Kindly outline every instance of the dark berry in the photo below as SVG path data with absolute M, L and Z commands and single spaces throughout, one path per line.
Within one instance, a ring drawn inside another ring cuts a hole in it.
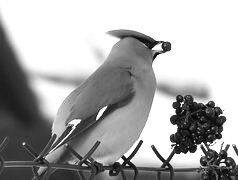
M 221 133 L 223 131 L 223 127 L 221 126 L 219 127 L 218 128 L 218 133 Z
M 221 139 L 222 138 L 222 134 L 216 134 L 215 137 L 216 135 L 216 139 Z
M 211 134 L 211 130 L 209 129 L 207 129 L 206 132 L 207 135 Z
M 195 113 L 193 116 L 194 119 L 199 120 L 200 120 L 201 116 L 201 113 Z
M 173 135 L 175 135 L 175 141 L 177 142 L 181 141 L 182 137 L 182 135 L 178 132 L 177 132 Z
M 221 114 L 223 114 L 223 112 L 221 108 L 219 107 L 215 107 L 214 110 L 215 110 L 215 114 L 219 116 Z
M 229 170 L 226 166 L 222 166 L 221 165 L 220 170 L 223 175 L 224 178 L 227 174 L 228 176 Z M 225 176 L 224 177 L 224 175 L 225 175 Z
M 203 127 L 199 126 L 197 128 L 197 134 L 201 135 L 205 134 L 205 131 Z
M 206 106 L 202 103 L 198 103 L 199 110 L 200 109 L 204 109 Z
M 181 146 L 180 149 L 181 147 L 181 152 L 185 154 L 188 152 L 188 147 L 186 146 Z
M 170 51 L 171 49 L 171 43 L 169 42 L 163 42 L 161 48 L 162 48 L 164 52 Z
M 204 123 L 208 121 L 208 120 L 205 116 L 201 116 L 199 120 L 200 120 L 201 123 Z
M 197 149 L 197 145 L 193 145 L 189 147 L 189 152 L 191 153 L 195 153 Z
M 196 146 L 194 143 L 193 139 L 190 137 L 192 136 L 188 137 L 188 146 L 192 146 L 195 145 Z
M 231 170 L 230 168 L 229 174 L 230 176 L 234 176 L 237 175 L 238 172 L 236 168 L 232 168 Z
M 190 136 L 190 132 L 188 130 L 184 129 L 183 129 L 179 132 L 183 135 L 181 136 L 185 136 L 189 137 Z
M 213 126 L 212 128 L 211 126 L 211 133 L 216 134 L 218 133 L 218 127 L 217 126 Z
M 216 121 L 217 125 L 220 126 L 218 125 L 223 125 L 226 121 L 226 117 L 224 116 L 219 116 Z
M 187 104 L 183 104 L 182 106 L 182 110 L 189 110 L 189 105 Z
M 214 101 L 209 101 L 207 104 L 207 106 L 211 107 L 215 107 L 215 105 Z
M 170 140 L 172 143 L 176 143 L 175 135 L 173 134 L 170 135 Z
M 183 145 L 187 145 L 188 143 L 188 138 L 186 137 L 182 137 L 181 142 Z
M 227 152 L 225 150 L 221 150 L 219 154 L 220 158 L 225 159 L 227 156 Z
M 210 133 L 207 137 L 207 141 L 211 143 L 215 140 L 216 140 L 216 136 L 211 134 Z
M 208 130 L 210 128 L 210 124 L 206 122 L 207 123 L 205 123 L 201 126 L 206 130 Z
M 195 124 L 191 124 L 189 128 L 190 131 L 192 132 L 196 132 L 197 128 L 197 125 Z
M 193 102 L 192 108 L 194 111 L 198 109 L 199 109 L 198 103 L 197 102 Z
M 201 180 L 210 180 L 211 179 L 209 174 L 207 173 L 202 173 L 201 178 Z
M 218 157 L 218 153 L 214 150 L 211 150 L 211 149 L 207 151 L 206 154 L 206 158 L 209 160 L 214 159 Z
M 176 109 L 180 107 L 180 103 L 178 102 L 173 102 L 172 106 L 175 110 Z
M 206 107 L 205 112 L 208 117 L 214 117 L 215 115 L 215 113 L 214 108 L 208 107 Z
M 176 101 L 180 103 L 183 102 L 183 96 L 181 95 L 177 95 L 176 97 Z
M 175 111 L 175 112 L 177 115 L 181 114 L 182 110 L 181 108 L 177 108 Z
M 205 156 L 203 156 L 200 158 L 200 162 L 201 166 L 207 166 L 207 160 Z
M 229 157 L 228 157 L 225 159 L 225 163 L 229 166 L 235 167 L 236 165 L 236 164 L 233 158 Z
M 199 135 L 197 139 L 199 140 L 197 141 L 203 142 L 204 141 L 204 137 L 201 135 Z
M 182 137 L 180 143 L 183 144 L 184 144 L 185 140 L 186 142 L 187 137 L 183 136 Z
M 214 170 L 207 168 L 209 176 L 209 180 L 217 180 L 216 174 L 215 174 Z
M 197 135 L 198 136 L 196 133 L 192 133 L 191 136 L 193 140 L 197 139 Z
M 173 125 L 177 124 L 178 120 L 178 116 L 176 115 L 172 115 L 170 118 L 171 125 L 172 123 Z
M 190 95 L 185 95 L 184 97 L 185 103 L 187 103 L 191 105 L 193 102 L 193 97 Z
M 195 140 L 195 144 L 197 144 L 197 145 L 202 143 L 202 141 L 200 141 L 197 137 Z
M 181 148 L 179 146 L 175 146 L 174 148 L 174 152 L 177 154 L 180 154 L 181 152 Z
M 214 135 L 210 134 L 207 136 L 207 141 L 211 143 L 213 142 L 213 137 L 212 136 Z
M 184 122 L 179 123 L 179 128 L 184 129 L 188 128 L 190 124 L 190 123 L 186 121 L 182 121 Z

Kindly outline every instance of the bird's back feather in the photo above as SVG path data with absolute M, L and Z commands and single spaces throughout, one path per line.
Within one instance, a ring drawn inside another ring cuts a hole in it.
M 96 117 L 98 113 L 103 107 L 108 106 L 108 108 L 103 115 L 107 115 L 111 111 L 117 107 L 123 106 L 132 98 L 134 93 L 134 89 L 133 80 L 130 72 L 128 68 L 123 67 L 119 68 L 113 67 L 101 67 L 67 97 L 59 108 L 56 119 L 53 124 L 52 129 L 52 134 L 57 134 L 57 140 L 54 144 L 50 150 L 54 149 L 56 147 L 60 144 L 65 144 L 74 137 L 85 131 L 97 122 Z M 71 135 L 65 139 L 69 132 L 71 127 L 67 126 L 73 119 L 80 119 L 81 121 Z M 62 138 L 64 141 L 62 142 Z

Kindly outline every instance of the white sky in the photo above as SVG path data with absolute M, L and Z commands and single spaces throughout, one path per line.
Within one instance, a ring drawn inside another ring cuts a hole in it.
M 237 125 L 236 105 L 238 96 L 237 75 L 237 63 L 238 57 L 237 53 L 238 31 L 237 23 L 238 13 L 236 0 L 228 0 L 224 1 L 218 0 L 205 0 L 193 1 L 189 0 L 145 1 L 130 1 L 126 0 L 114 1 L 89 1 L 43 0 L 39 1 L 25 0 L 0 0 L 0 12 L 1 18 L 22 62 L 23 66 L 29 73 L 40 72 L 72 76 L 82 74 L 87 76 L 95 70 L 101 63 L 92 55 L 92 46 L 99 46 L 107 55 L 116 40 L 104 34 L 104 32 L 115 29 L 132 29 L 146 34 L 158 40 L 171 41 L 173 50 L 165 54 L 158 56 L 153 66 L 158 80 L 184 83 L 198 81 L 207 84 L 211 90 L 213 100 L 223 109 L 228 120 L 224 127 L 223 140 L 218 142 L 217 151 L 222 141 L 238 144 L 237 139 Z M 170 124 L 169 118 L 173 113 L 171 106 L 173 100 L 160 94 L 156 94 L 150 117 L 141 137 L 145 142 L 135 159 L 136 163 L 143 159 L 143 165 L 156 163 L 161 164 L 155 157 L 150 148 L 151 143 L 156 145 L 161 154 L 167 156 L 170 151 L 169 135 L 177 130 Z M 32 78 L 32 85 L 39 97 L 43 109 L 46 114 L 53 118 L 60 104 L 73 88 L 59 85 Z M 173 158 L 172 163 L 182 166 L 198 165 L 201 151 L 197 151 L 195 155 L 180 155 Z M 229 154 L 236 156 L 230 149 Z

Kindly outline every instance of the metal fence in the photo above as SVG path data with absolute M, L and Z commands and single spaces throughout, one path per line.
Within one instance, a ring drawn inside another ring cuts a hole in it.
M 90 172 L 89 180 L 93 180 L 97 174 L 103 171 L 108 170 L 110 176 L 115 176 L 120 175 L 123 180 L 126 180 L 127 178 L 124 171 L 134 171 L 133 179 L 137 180 L 140 171 L 155 172 L 157 173 L 157 180 L 161 180 L 161 173 L 165 172 L 169 172 L 169 179 L 172 180 L 174 179 L 174 174 L 177 172 L 187 172 L 202 173 L 209 170 L 215 171 L 220 170 L 225 167 L 223 166 L 216 165 L 213 163 L 207 164 L 206 166 L 202 166 L 195 168 L 177 168 L 173 167 L 170 163 L 171 159 L 175 156 L 175 152 L 173 148 L 171 152 L 167 159 L 162 156 L 154 145 L 151 145 L 152 151 L 155 155 L 163 164 L 159 167 L 138 167 L 134 164 L 131 161 L 138 151 L 142 145 L 143 141 L 139 141 L 138 145 L 128 157 L 122 156 L 123 162 L 122 164 L 117 162 L 110 166 L 100 166 L 91 156 L 100 144 L 99 140 L 93 146 L 84 157 L 77 153 L 71 146 L 66 144 L 65 146 L 70 153 L 76 157 L 79 161 L 78 165 L 68 164 L 62 164 L 50 163 L 44 158 L 45 154 L 49 149 L 57 136 L 53 135 L 49 142 L 41 152 L 39 155 L 31 146 L 25 142 L 22 143 L 24 149 L 35 158 L 31 161 L 5 161 L 3 157 L 0 154 L 0 174 L 5 168 L 18 167 L 22 167 L 31 168 L 35 179 L 40 179 L 39 175 L 37 171 L 39 167 L 46 167 L 45 179 L 49 179 L 50 175 L 49 173 L 51 169 L 63 169 L 76 171 L 78 175 L 80 180 L 87 180 L 83 172 Z M 7 136 L 0 145 L 0 153 L 6 148 L 9 141 L 9 139 Z M 207 155 L 207 152 L 211 149 L 206 145 L 199 145 L 205 155 Z M 235 144 L 232 145 L 232 146 L 238 157 L 238 150 Z M 231 145 L 226 145 L 226 146 L 223 150 L 227 152 L 230 146 Z M 238 172 L 232 175 L 238 180 Z M 216 175 L 216 179 L 223 179 L 217 173 Z M 200 179 L 203 179 L 202 175 Z

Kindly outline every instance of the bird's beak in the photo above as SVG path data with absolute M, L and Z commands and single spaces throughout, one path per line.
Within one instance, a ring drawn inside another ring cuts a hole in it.
M 154 62 L 154 60 L 157 56 L 158 55 L 166 52 L 171 50 L 171 43 L 169 42 L 159 41 L 158 40 L 156 45 L 161 44 L 163 44 L 161 46 L 162 50 L 152 50 L 152 59 Z

